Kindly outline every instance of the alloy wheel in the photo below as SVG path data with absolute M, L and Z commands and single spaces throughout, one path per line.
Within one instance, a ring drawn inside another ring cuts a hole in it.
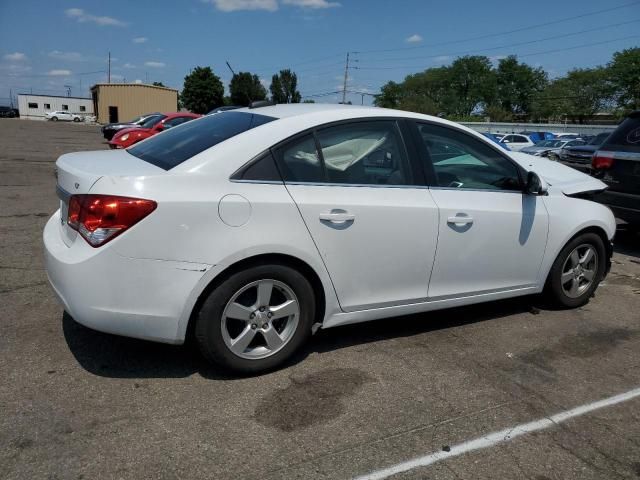
M 292 289 L 282 282 L 271 279 L 262 279 L 250 283 L 237 291 L 231 298 L 224 309 L 221 320 L 222 336 L 226 346 L 238 357 L 255 360 L 267 358 L 281 350 L 294 336 L 299 322 L 300 312 L 300 305 L 296 296 Z
M 590 244 L 582 244 L 575 248 L 567 258 L 564 263 L 561 275 L 561 283 L 564 294 L 570 298 L 578 298 L 591 287 L 596 277 L 598 266 L 598 253 L 594 246 Z

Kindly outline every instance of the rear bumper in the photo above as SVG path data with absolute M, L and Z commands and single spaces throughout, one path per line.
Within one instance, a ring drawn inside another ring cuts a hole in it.
M 121 256 L 109 245 L 95 250 L 79 237 L 70 248 L 65 245 L 60 235 L 58 210 L 46 224 L 43 236 L 46 272 L 53 289 L 66 311 L 78 322 L 90 328 L 103 332 L 166 343 L 179 344 L 184 341 L 184 335 L 179 333 L 179 323 L 181 318 L 189 313 L 184 311 L 190 296 L 210 265 L 147 259 L 134 259 Z

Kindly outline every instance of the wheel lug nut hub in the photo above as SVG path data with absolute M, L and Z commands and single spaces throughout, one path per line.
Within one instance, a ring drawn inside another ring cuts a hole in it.
M 264 329 L 268 328 L 268 324 L 266 323 L 265 322 L 262 326 L 263 330 Z
M 260 312 L 264 312 L 265 311 L 265 307 L 260 307 L 259 310 Z
M 252 330 L 253 329 L 256 329 L 257 327 L 257 323 L 256 325 L 255 323 L 251 325 Z

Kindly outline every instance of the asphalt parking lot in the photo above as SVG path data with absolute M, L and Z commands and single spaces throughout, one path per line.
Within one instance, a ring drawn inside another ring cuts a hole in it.
M 54 162 L 63 152 L 107 148 L 97 127 L 0 118 L 0 479 L 162 478 L 269 479 L 353 478 L 436 452 L 456 452 L 470 440 L 530 422 L 640 388 L 640 237 L 622 231 L 618 234 L 612 271 L 587 307 L 568 311 L 549 310 L 537 296 L 320 331 L 290 365 L 279 371 L 255 378 L 230 378 L 204 362 L 193 348 L 156 344 L 101 334 L 81 326 L 65 315 L 50 290 L 43 267 L 41 233 L 47 219 L 56 209 Z M 543 429 L 397 474 L 392 478 L 465 479 L 575 479 L 640 478 L 640 397 L 631 395 L 623 401 L 556 422 Z

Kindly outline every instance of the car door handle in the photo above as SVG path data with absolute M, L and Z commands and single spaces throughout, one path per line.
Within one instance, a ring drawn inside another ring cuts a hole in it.
M 447 223 L 454 224 L 472 224 L 474 220 L 473 219 L 472 217 L 466 216 L 451 216 L 447 218 Z
M 355 215 L 351 214 L 347 212 L 340 212 L 332 211 L 328 213 L 321 213 L 318 218 L 322 221 L 327 221 L 333 223 L 342 223 L 353 222 L 355 219 Z

